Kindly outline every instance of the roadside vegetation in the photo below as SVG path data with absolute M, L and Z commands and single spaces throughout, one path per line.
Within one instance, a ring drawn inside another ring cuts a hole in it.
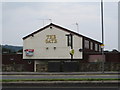
M 26 81 L 109 81 L 120 80 L 120 78 L 93 78 L 95 79 L 91 78 L 87 78 L 85 79 L 80 78 L 76 79 L 72 78 L 74 79 L 6 79 L 0 80 L 0 82 L 13 82 Z

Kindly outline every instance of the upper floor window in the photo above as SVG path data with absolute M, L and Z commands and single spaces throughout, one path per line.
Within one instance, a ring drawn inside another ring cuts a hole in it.
M 95 51 L 98 51 L 98 44 L 95 44 Z
M 93 50 L 93 42 L 90 42 L 90 49 Z
M 67 38 L 67 46 L 72 46 L 72 35 L 70 34 L 66 34 Z
M 70 34 L 68 37 L 68 46 L 71 46 L 72 42 L 72 38 Z
M 101 53 L 101 45 L 99 45 L 99 50 Z
M 87 40 L 85 40 L 85 48 L 89 49 L 89 41 Z

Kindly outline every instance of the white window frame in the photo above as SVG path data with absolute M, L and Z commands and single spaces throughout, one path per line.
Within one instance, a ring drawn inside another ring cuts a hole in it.
M 88 49 L 90 48 L 90 43 L 89 45 L 90 41 L 86 40 L 85 41 L 85 48 Z
M 93 42 L 90 42 L 90 49 L 93 50 Z
M 101 53 L 101 45 L 99 45 L 99 50 Z
M 98 51 L 98 44 L 96 42 L 95 47 L 95 51 Z

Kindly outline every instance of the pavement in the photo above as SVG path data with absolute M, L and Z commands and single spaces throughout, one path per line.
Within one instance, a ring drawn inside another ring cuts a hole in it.
M 81 77 L 81 79 L 92 78 L 92 79 L 99 78 L 103 78 L 101 79 L 105 78 L 108 78 L 112 79 L 116 78 L 116 79 L 120 77 L 117 75 L 112 75 L 114 74 L 110 75 L 2 75 L 2 79 L 5 79 L 3 80 L 8 79 L 6 80 L 11 79 L 74 79 L 72 78 L 76 79 L 80 79 Z
M 106 75 L 106 74 L 110 75 L 117 74 L 115 75 L 120 75 L 120 72 L 103 72 L 105 73 L 101 72 L 2 72 L 2 75 L 99 75 L 103 74 Z

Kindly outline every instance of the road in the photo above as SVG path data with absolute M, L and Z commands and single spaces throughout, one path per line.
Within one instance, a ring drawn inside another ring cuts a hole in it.
M 54 84 L 54 82 L 47 83 L 49 82 L 47 80 L 45 84 L 44 80 L 43 82 L 20 82 L 4 83 L 3 85 L 3 89 L 1 90 L 120 90 L 120 89 L 118 89 L 119 84 L 117 83 L 119 82 L 112 82 L 114 83 L 108 82 L 109 83 L 102 82 L 98 83 L 94 82 L 86 83 L 76 82 L 76 83 L 72 81 L 73 82 L 69 82 L 69 83 L 65 81 L 65 83 L 60 83 L 60 81 L 56 82 L 56 80 Z M 115 73 L 111 74 L 107 74 L 103 75 L 104 74 L 95 73 L 95 76 L 94 73 L 86 73 L 88 74 L 81 73 L 83 74 L 75 73 L 69 73 L 71 74 L 67 73 L 30 73 L 32 74 L 28 73 L 9 73 L 7 72 L 2 75 L 1 74 L 3 80 L 4 79 L 55 79 L 62 78 L 60 79 L 69 78 L 119 78 L 119 75 Z M 8 74 L 10 75 L 7 75 Z
M 47 88 L 4 88 L 1 90 L 120 90 L 118 88 L 114 88 L 108 87 L 110 88 L 104 87 L 100 87 L 98 88 L 97 86 L 96 88 L 94 87 L 89 88 L 91 87 L 88 88 L 79 88 L 81 87 L 77 88 L 74 87 L 72 88 L 67 87 L 69 88 L 59 88 L 61 87 L 53 88 L 49 88 L 45 87 Z
M 118 78 L 118 75 L 2 75 L 2 79 L 60 79 L 58 78 L 63 79 L 66 78 L 64 79 L 71 78 Z

